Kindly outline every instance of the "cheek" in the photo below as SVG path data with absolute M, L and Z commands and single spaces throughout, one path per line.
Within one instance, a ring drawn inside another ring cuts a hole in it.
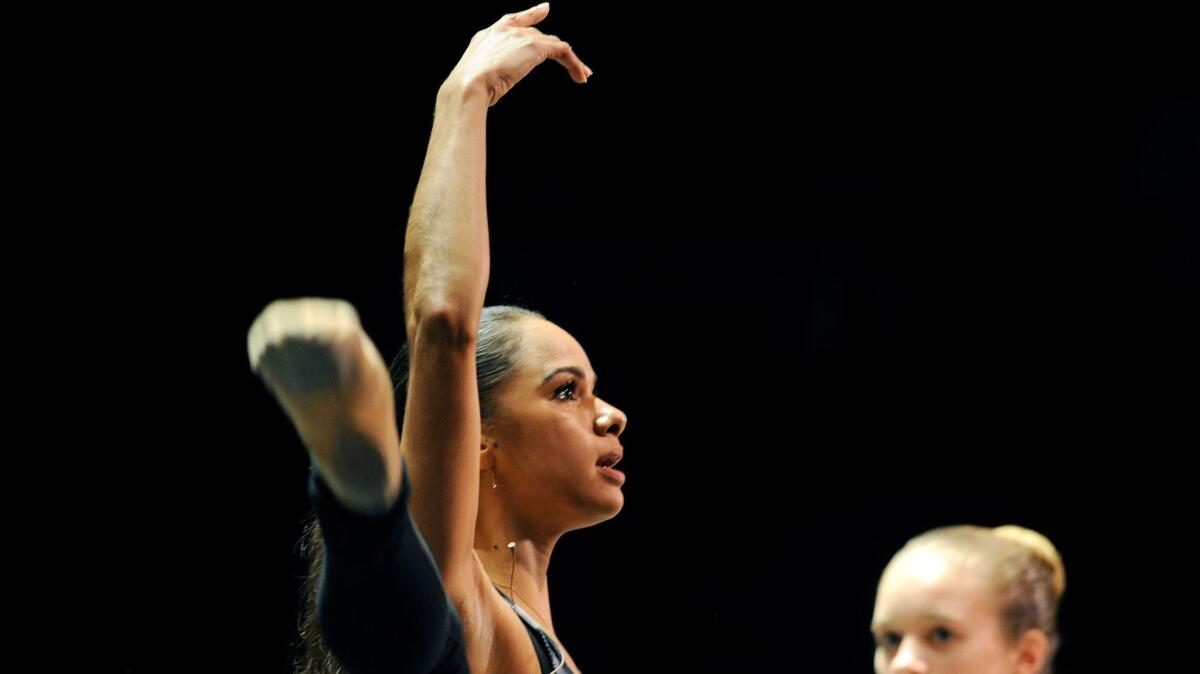
M 997 635 L 979 635 L 968 641 L 960 651 L 961 657 L 957 659 L 957 663 L 963 671 L 979 672 L 981 674 L 1006 674 L 1011 671 L 1011 662 L 1009 644 Z
M 559 446 L 576 446 L 587 442 L 589 429 L 588 413 L 578 406 L 562 409 L 554 410 L 539 419 L 539 427 L 547 443 L 554 443 Z
M 580 419 L 575 415 L 559 411 L 549 411 L 541 414 L 528 416 L 523 421 L 521 434 L 516 438 L 526 459 L 534 463 L 533 469 L 539 472 L 555 473 L 567 470 L 572 472 L 577 471 L 580 462 L 586 460 L 592 451 L 587 445 L 588 439 L 580 428 Z

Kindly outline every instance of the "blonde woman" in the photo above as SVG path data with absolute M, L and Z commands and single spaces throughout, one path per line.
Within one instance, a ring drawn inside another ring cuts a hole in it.
M 955 526 L 936 529 L 912 538 L 889 562 L 880 580 L 871 628 L 876 644 L 874 664 L 876 674 L 1048 674 L 1059 641 L 1057 611 L 1065 586 L 1065 572 L 1059 553 L 1046 537 L 1031 530 L 1011 525 L 994 528 Z

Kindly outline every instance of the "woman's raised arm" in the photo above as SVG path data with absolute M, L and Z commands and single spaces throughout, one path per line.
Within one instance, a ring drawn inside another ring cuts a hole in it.
M 451 596 L 469 583 L 475 564 L 472 552 L 478 497 L 481 424 L 475 369 L 475 342 L 489 274 L 489 248 L 485 185 L 486 111 L 537 65 L 552 58 L 568 69 L 576 81 L 584 83 L 590 72 L 564 41 L 533 28 L 548 15 L 548 3 L 506 17 L 476 33 L 456 67 L 439 89 L 430 141 L 410 212 L 405 240 L 403 277 L 406 327 L 410 353 L 409 388 L 400 444 L 413 482 L 411 505 L 412 518 L 428 544 Z

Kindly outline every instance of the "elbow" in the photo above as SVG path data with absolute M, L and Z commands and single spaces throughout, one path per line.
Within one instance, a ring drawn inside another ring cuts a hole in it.
M 461 304 L 449 301 L 431 301 L 414 308 L 409 318 L 407 327 L 410 342 L 417 341 L 429 342 L 462 348 L 474 348 L 478 335 L 480 316 L 480 308 L 463 308 Z

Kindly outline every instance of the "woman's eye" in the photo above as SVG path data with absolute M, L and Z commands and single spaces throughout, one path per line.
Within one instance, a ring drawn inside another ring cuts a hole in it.
M 571 400 L 575 399 L 575 394 L 577 386 L 576 382 L 572 380 L 561 386 L 555 390 L 555 398 L 563 400 Z
M 947 643 L 953 636 L 952 632 L 946 628 L 942 627 L 937 627 L 931 633 L 930 638 L 935 643 Z
M 888 649 L 893 649 L 899 646 L 900 640 L 900 635 L 890 632 L 876 638 L 877 647 Z

